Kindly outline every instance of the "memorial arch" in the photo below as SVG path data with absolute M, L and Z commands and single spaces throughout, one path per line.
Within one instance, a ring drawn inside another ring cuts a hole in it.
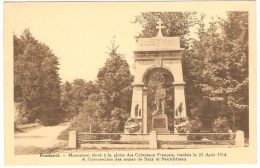
M 148 112 L 147 103 L 147 91 L 148 81 L 151 75 L 159 71 L 163 73 L 168 74 L 171 79 L 174 90 L 174 101 L 172 102 L 174 105 L 174 109 L 171 111 L 176 111 L 179 106 L 182 106 L 182 110 L 180 114 L 173 114 L 175 118 L 180 117 L 186 117 L 186 106 L 184 88 L 185 82 L 183 81 L 182 62 L 181 62 L 184 51 L 184 49 L 180 47 L 180 41 L 179 37 L 163 37 L 161 33 L 161 28 L 164 28 L 161 25 L 162 21 L 159 21 L 157 26 L 159 29 L 157 37 L 149 38 L 138 38 L 138 48 L 134 51 L 135 59 L 135 64 L 136 66 L 134 76 L 132 101 L 131 112 L 131 118 L 134 118 L 138 120 L 141 126 L 139 133 L 147 133 L 147 116 Z M 167 116 L 159 116 L 154 118 L 162 118 L 158 122 L 165 118 L 165 123 L 166 127 L 164 130 L 168 130 L 168 120 Z M 158 129 L 154 131 L 161 132 L 159 131 L 166 132 L 162 129 Z M 153 122 L 157 122 L 157 119 L 153 119 Z
M 144 87 L 147 87 L 148 86 L 148 82 L 151 76 L 154 75 L 154 74 L 159 72 L 160 73 L 167 75 L 168 78 L 172 78 L 170 80 L 174 81 L 174 76 L 172 72 L 169 68 L 164 66 L 158 67 L 157 67 L 154 65 L 150 67 L 143 73 L 143 75 L 141 83 L 144 83 Z

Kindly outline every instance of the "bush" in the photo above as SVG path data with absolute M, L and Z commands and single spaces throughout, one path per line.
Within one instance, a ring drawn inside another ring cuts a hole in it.
M 106 119 L 98 117 L 96 114 L 99 114 L 98 102 L 90 100 L 86 100 L 88 101 L 85 101 L 80 113 L 76 116 L 74 118 L 71 123 L 70 127 L 63 131 L 61 133 L 58 137 L 58 139 L 68 140 L 69 132 L 73 130 L 77 131 L 78 132 L 90 132 L 90 124 L 91 126 L 91 132 L 94 133 L 105 132 L 109 133 L 116 132 L 122 132 L 124 128 L 124 123 L 126 120 L 128 116 L 125 114 L 127 114 L 125 110 L 118 108 L 113 109 L 110 113 L 110 118 Z
M 69 132 L 73 130 L 80 132 L 90 132 L 90 123 L 92 128 L 91 131 L 92 132 L 100 132 L 100 127 L 99 129 L 98 125 L 100 122 L 96 116 L 96 112 L 97 112 L 99 108 L 98 103 L 97 101 L 93 99 L 94 100 L 88 100 L 83 103 L 83 106 L 78 115 L 77 115 L 72 119 L 70 127 L 63 131 L 62 131 L 58 137 L 58 139 L 67 140 L 68 140 L 69 136 Z
M 43 110 L 39 111 L 37 116 L 40 121 L 41 124 L 45 126 L 49 126 L 56 125 L 63 121 L 65 115 L 65 111 L 63 109 L 59 108 L 46 108 Z
M 23 103 L 15 103 L 15 112 L 14 123 L 15 127 L 17 125 L 25 124 L 29 123 L 28 115 L 26 115 L 30 112 L 29 111 Z
M 90 116 L 86 113 L 82 112 L 80 113 L 72 119 L 71 124 L 68 128 L 61 132 L 59 136 L 58 135 L 58 139 L 67 140 L 68 140 L 69 136 L 69 132 L 73 130 L 80 132 L 89 132 L 90 130 L 90 122 L 91 124 L 89 117 Z M 95 128 L 96 130 L 96 127 L 92 127 Z
M 74 130 L 73 127 L 69 126 L 71 127 L 69 127 L 61 132 L 59 136 L 58 135 L 57 139 L 62 140 L 69 140 L 69 132 Z
M 189 124 L 186 126 L 189 128 L 187 128 L 190 133 L 198 133 L 200 132 L 202 127 L 202 123 L 199 118 L 197 118 L 189 120 Z M 188 140 L 201 140 L 202 136 L 200 135 L 189 135 L 188 138 Z
M 214 120 L 213 119 L 212 128 L 212 132 L 217 133 L 228 133 L 230 129 L 229 123 L 227 119 L 224 117 L 220 117 L 218 118 Z M 226 140 L 230 138 L 230 135 L 212 135 L 210 139 L 217 140 Z

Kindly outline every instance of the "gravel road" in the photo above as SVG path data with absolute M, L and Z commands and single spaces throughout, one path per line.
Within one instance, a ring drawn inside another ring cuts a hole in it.
M 23 132 L 19 133 L 15 133 L 15 154 L 33 154 L 38 153 L 42 151 L 46 151 L 46 149 L 50 149 L 52 148 L 59 147 L 62 141 L 58 140 L 57 139 L 58 135 L 64 130 L 69 127 L 70 123 L 66 122 L 67 123 L 62 123 L 58 125 L 54 126 L 42 127 L 35 128 L 31 130 L 30 129 L 26 130 Z

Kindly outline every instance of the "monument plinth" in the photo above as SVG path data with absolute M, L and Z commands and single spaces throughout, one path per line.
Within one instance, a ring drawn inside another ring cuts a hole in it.
M 152 131 L 155 131 L 161 133 L 170 133 L 170 130 L 168 128 L 168 119 L 167 115 L 163 114 L 159 115 L 157 115 L 152 117 Z

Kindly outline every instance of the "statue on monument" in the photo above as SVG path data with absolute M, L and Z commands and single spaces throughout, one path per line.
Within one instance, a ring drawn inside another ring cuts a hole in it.
M 155 112 L 151 115 L 156 115 L 160 110 L 162 111 L 162 115 L 165 114 L 165 110 L 166 100 L 165 102 L 166 95 L 166 91 L 162 86 L 162 84 L 160 84 L 158 88 L 156 90 L 155 96 L 155 100 L 154 104 L 156 104 L 156 108 L 157 107 Z M 161 110 L 160 108 L 161 105 Z
M 183 104 L 182 101 L 176 110 L 176 116 L 179 117 L 177 116 L 181 117 L 181 115 L 183 107 Z

